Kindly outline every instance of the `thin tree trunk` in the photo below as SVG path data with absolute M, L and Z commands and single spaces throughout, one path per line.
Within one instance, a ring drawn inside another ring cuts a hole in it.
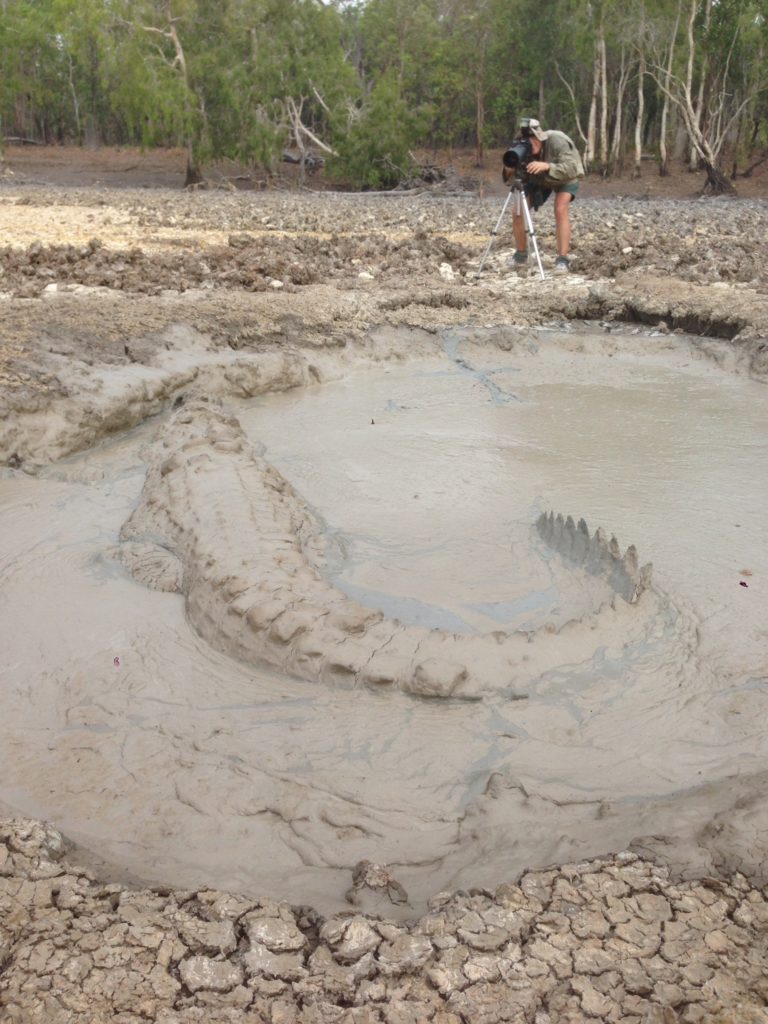
M 669 172 L 668 165 L 668 157 L 666 136 L 670 102 L 668 92 L 664 91 L 660 125 L 659 148 L 660 157 L 659 166 L 659 176 L 667 176 Z M 668 91 L 672 74 L 675 45 L 680 20 L 682 0 L 679 0 L 673 31 L 671 37 L 668 57 L 664 79 L 666 88 Z
M 482 167 L 484 158 L 484 137 L 485 111 L 483 95 L 483 90 L 478 86 L 476 90 L 476 152 L 475 163 L 476 167 Z
M 703 126 L 705 87 L 708 68 L 707 60 L 705 55 L 700 69 L 697 99 L 694 108 L 694 123 L 696 131 L 700 132 Z M 693 137 L 691 140 L 689 167 L 690 171 L 696 171 L 699 166 L 699 155 Z M 712 0 L 705 0 L 705 12 L 704 31 L 705 37 L 709 28 Z M 693 47 L 693 25 L 691 21 L 689 36 L 689 41 Z M 698 9 L 698 2 L 695 7 Z
M 187 142 L 186 147 L 187 157 L 184 187 L 195 186 L 203 183 L 204 179 L 199 163 L 195 156 L 194 149 L 192 142 Z
M 600 155 L 601 167 L 603 174 L 607 173 L 608 165 L 608 148 L 609 144 L 608 131 L 608 90 L 607 67 L 607 54 L 603 22 L 601 17 L 599 29 L 600 63 L 601 94 Z
M 558 65 L 556 64 L 556 69 L 558 76 L 563 83 L 569 94 L 573 107 L 574 117 L 578 133 L 581 140 L 585 147 L 583 155 L 583 161 L 588 170 L 588 162 L 586 149 L 589 141 L 588 136 L 584 133 L 573 88 L 571 85 L 563 76 Z
M 587 161 L 587 169 L 593 167 L 595 162 L 597 126 L 597 108 L 600 83 L 600 52 L 596 42 L 594 53 L 592 91 L 588 122 L 586 155 Z
M 487 39 L 483 38 L 481 42 L 479 60 L 475 84 L 476 123 L 475 127 L 476 135 L 476 167 L 482 167 L 484 158 L 484 144 L 485 112 L 484 92 Z
M 621 169 L 623 148 L 623 113 L 624 97 L 629 76 L 629 67 L 626 57 L 624 45 L 622 44 L 621 51 L 620 73 L 616 91 L 615 108 L 616 112 L 615 116 L 613 136 L 610 155 L 610 169 L 611 173 Z
M 702 77 L 699 83 L 699 87 L 697 99 L 694 109 L 695 123 L 697 129 L 701 130 L 702 114 L 704 97 L 703 96 L 704 89 L 703 68 L 702 70 Z M 697 171 L 699 167 L 699 157 L 694 143 L 691 140 L 689 155 L 689 170 L 693 172 Z
M 742 130 L 742 123 L 739 121 L 734 146 L 734 153 L 730 177 L 732 181 L 736 179 L 738 172 L 738 159 Z
M 695 61 L 695 49 L 694 26 L 695 20 L 698 10 L 699 0 L 691 0 L 691 5 L 688 18 L 687 29 L 688 51 L 686 70 L 685 89 L 685 94 L 688 98 L 692 95 L 694 63 Z M 689 169 L 693 161 L 693 157 L 692 150 L 694 145 L 693 136 L 693 132 L 689 130 L 689 144 L 691 148 L 689 151 Z
M 167 0 L 165 7 L 165 12 L 168 24 L 166 29 L 160 29 L 154 26 L 139 26 L 146 32 L 158 35 L 167 39 L 173 44 L 175 56 L 171 66 L 177 69 L 184 86 L 186 97 L 185 103 L 189 104 L 189 95 L 191 91 L 185 53 L 176 25 L 177 20 L 172 11 L 172 0 Z M 190 137 L 185 140 L 185 146 L 187 153 L 187 161 L 185 181 L 185 187 L 200 184 L 203 180 L 195 154 L 194 140 Z
M 80 110 L 78 98 L 74 83 L 73 64 L 71 54 L 67 53 L 69 74 L 68 77 L 70 90 L 72 96 L 76 133 L 79 144 L 82 140 Z
M 642 171 L 641 163 L 642 157 L 643 126 L 645 101 L 644 97 L 644 81 L 646 70 L 646 61 L 644 48 L 640 55 L 638 73 L 637 110 L 637 115 L 635 127 L 635 148 L 633 178 L 640 178 Z

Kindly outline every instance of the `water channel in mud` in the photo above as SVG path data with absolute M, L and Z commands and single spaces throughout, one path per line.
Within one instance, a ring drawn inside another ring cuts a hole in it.
M 279 895 L 329 911 L 342 905 L 352 866 L 362 858 L 389 863 L 411 896 L 408 915 L 441 888 L 491 884 L 528 866 L 606 852 L 652 832 L 684 833 L 726 807 L 733 792 L 696 797 L 701 787 L 768 769 L 768 741 L 760 724 L 768 699 L 765 657 L 768 563 L 766 446 L 768 415 L 764 386 L 722 370 L 685 339 L 553 332 L 532 332 L 509 352 L 473 339 L 472 332 L 446 334 L 432 356 L 353 370 L 339 380 L 227 407 L 323 524 L 324 572 L 339 590 L 406 623 L 477 635 L 572 626 L 557 665 L 532 680 L 521 700 L 501 691 L 474 701 L 420 700 L 402 692 L 340 689 L 293 679 L 227 657 L 199 638 L 186 617 L 183 596 L 144 589 L 109 554 L 145 483 L 142 448 L 158 430 L 156 422 L 30 477 L 10 471 L 0 480 L 0 528 L 5 541 L 0 566 L 0 616 L 4 632 L 3 800 L 26 814 L 46 818 L 102 857 L 142 878 Z M 532 526 L 550 508 L 607 528 L 654 565 L 653 588 L 637 604 L 596 615 L 611 595 L 604 581 L 570 565 L 542 543 Z

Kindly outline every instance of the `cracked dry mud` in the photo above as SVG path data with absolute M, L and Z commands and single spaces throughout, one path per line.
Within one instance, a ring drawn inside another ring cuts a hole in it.
M 768 374 L 768 203 L 584 199 L 574 207 L 576 272 L 564 281 L 510 275 L 511 236 L 501 234 L 482 279 L 472 276 L 500 203 L 474 197 L 229 194 L 53 189 L 0 185 L 0 221 L 8 247 L 0 253 L 0 488 L 8 550 L 3 555 L 4 724 L 0 732 L 8 819 L 0 826 L 0 1013 L 11 1022 L 422 1022 L 766 1022 L 768 755 L 761 725 L 766 696 L 763 503 L 764 383 Z M 343 498 L 323 481 L 331 458 L 345 479 Z M 477 547 L 452 546 L 464 522 L 475 524 Z M 538 225 L 548 267 L 553 238 L 546 212 Z M 453 590 L 452 563 L 477 598 Z M 393 611 L 368 599 L 391 588 Z M 455 516 L 440 535 L 441 503 Z M 353 877 L 388 881 L 350 889 Z M 363 507 L 372 537 L 357 532 Z
M 424 915 L 406 925 L 349 911 L 324 919 L 311 909 L 269 899 L 251 899 L 211 889 L 194 891 L 138 890 L 102 882 L 63 859 L 63 840 L 52 828 L 22 820 L 0 820 L 0 841 L 4 1020 L 61 1024 L 75 1020 L 137 1024 L 148 1019 L 168 1024 L 241 1024 L 343 1021 L 358 1024 L 401 1024 L 515 1021 L 573 1024 L 597 1019 L 634 1024 L 712 1021 L 753 1024 L 765 1021 L 768 901 L 744 876 L 674 883 L 666 870 L 629 853 L 523 874 L 517 883 L 503 883 L 494 890 L 434 894 Z

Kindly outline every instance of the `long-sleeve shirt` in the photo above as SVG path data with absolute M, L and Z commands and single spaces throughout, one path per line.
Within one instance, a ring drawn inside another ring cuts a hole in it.
M 572 183 L 585 174 L 581 157 L 573 141 L 564 133 L 556 130 L 552 130 L 547 133 L 547 137 L 543 144 L 542 153 L 534 159 L 547 162 L 550 166 L 549 171 L 542 175 L 532 175 L 531 179 L 535 184 L 550 188 Z

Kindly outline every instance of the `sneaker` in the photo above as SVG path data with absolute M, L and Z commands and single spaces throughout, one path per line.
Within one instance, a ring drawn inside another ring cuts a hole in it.
M 520 277 L 528 274 L 528 252 L 525 250 L 514 252 L 512 259 L 512 267 Z
M 570 270 L 570 262 L 567 256 L 558 256 L 555 262 L 554 269 L 554 274 L 567 274 Z

